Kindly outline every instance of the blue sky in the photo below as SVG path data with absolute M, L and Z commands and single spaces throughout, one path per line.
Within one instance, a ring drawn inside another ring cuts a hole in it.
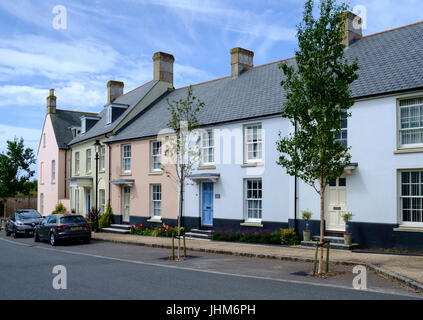
M 106 82 L 111 79 L 125 81 L 125 91 L 132 89 L 152 79 L 152 54 L 157 51 L 169 52 L 175 56 L 175 88 L 228 75 L 230 71 L 229 49 L 238 46 L 255 51 L 254 64 L 258 65 L 294 56 L 296 45 L 295 28 L 302 18 L 303 0 L 247 0 L 237 1 L 221 0 L 203 1 L 187 0 L 119 0 L 114 1 L 46 0 L 1 0 L 0 8 L 0 150 L 4 150 L 5 140 L 22 135 L 27 145 L 36 152 L 46 110 L 45 103 L 50 87 L 56 90 L 58 108 L 97 112 L 101 110 L 106 101 Z M 423 20 L 423 2 L 419 0 L 372 0 L 368 1 L 351 1 L 350 6 L 365 5 L 368 27 L 363 31 L 365 35 L 417 22 Z M 63 5 L 67 11 L 67 30 L 55 30 L 52 23 L 55 15 L 52 11 L 56 5 Z

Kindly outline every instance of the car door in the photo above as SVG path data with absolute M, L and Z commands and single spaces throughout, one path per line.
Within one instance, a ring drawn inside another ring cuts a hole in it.
M 46 217 L 42 222 L 39 229 L 39 237 L 42 239 L 46 239 L 48 236 L 47 232 L 49 229 L 48 225 L 51 217 L 49 216 L 50 217 Z

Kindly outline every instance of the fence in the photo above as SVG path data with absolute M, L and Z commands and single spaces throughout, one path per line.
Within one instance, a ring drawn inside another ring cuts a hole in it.
M 5 202 L 4 203 L 3 218 L 5 219 L 11 215 L 15 210 L 22 209 L 33 209 L 37 210 L 37 196 L 23 196 L 21 197 L 13 197 L 7 198 Z

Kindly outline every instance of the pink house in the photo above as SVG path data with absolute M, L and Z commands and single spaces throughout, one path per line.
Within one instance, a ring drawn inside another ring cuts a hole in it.
M 92 115 L 92 113 L 87 113 L 56 109 L 56 98 L 54 95 L 54 89 L 51 89 L 49 97 L 47 97 L 47 112 L 42 131 L 38 152 L 38 211 L 45 216 L 50 214 L 59 202 L 63 203 L 66 208 L 70 209 L 69 192 L 69 180 L 67 180 L 70 176 L 70 151 L 67 145 L 80 130 L 80 117 L 86 115 Z

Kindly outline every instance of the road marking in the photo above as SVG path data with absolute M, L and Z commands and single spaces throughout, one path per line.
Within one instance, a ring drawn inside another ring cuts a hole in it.
M 204 270 L 187 267 L 174 266 L 155 263 L 132 260 L 105 256 L 93 254 L 63 250 L 52 248 L 44 247 L 8 240 L 0 237 L 0 240 L 14 244 L 29 247 L 62 253 L 67 253 L 67 254 L 91 257 L 128 263 L 172 269 L 179 270 L 191 271 L 214 274 L 220 275 L 254 279 L 275 281 L 285 283 L 308 285 L 321 287 L 325 287 L 357 291 L 359 291 L 351 287 L 329 284 L 309 282 L 294 280 L 278 279 L 267 277 L 248 275 L 237 274 L 210 270 Z M 394 295 L 414 298 L 423 299 L 417 296 L 399 293 L 382 291 L 383 290 L 371 289 L 367 289 L 359 292 L 366 292 L 390 295 Z

